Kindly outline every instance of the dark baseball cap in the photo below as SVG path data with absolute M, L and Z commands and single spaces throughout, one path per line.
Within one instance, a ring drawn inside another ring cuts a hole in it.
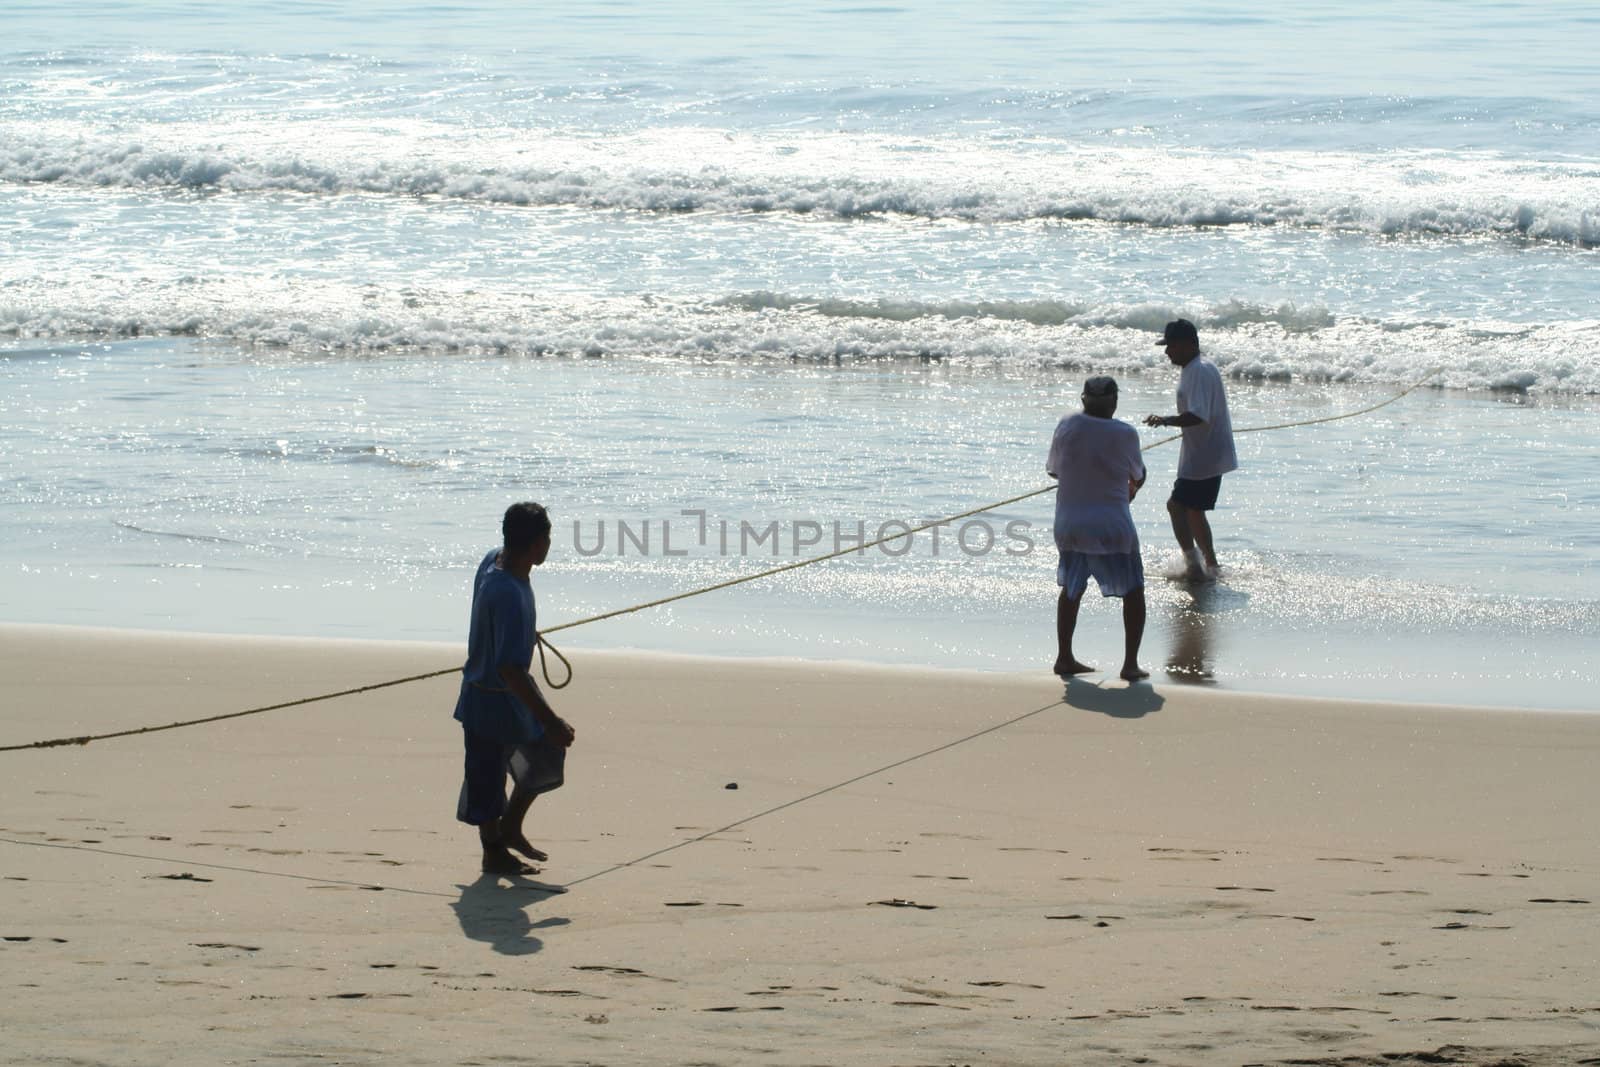
M 1155 343 L 1159 346 L 1165 346 L 1180 340 L 1198 341 L 1197 329 L 1193 323 L 1186 319 L 1179 319 L 1165 324 L 1162 339 Z
M 1115 396 L 1119 393 L 1116 381 L 1108 376 L 1095 376 L 1088 379 L 1084 385 L 1083 396 L 1088 397 L 1100 397 Z

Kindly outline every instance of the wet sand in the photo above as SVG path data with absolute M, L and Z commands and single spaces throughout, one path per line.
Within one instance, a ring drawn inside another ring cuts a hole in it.
M 0 757 L 0 1062 L 683 1063 L 716 1064 L 1406 1063 L 1587 1062 L 1600 1055 L 1599 715 L 1256 696 L 1153 684 L 913 669 L 581 652 L 576 682 L 554 701 L 579 730 L 565 788 L 536 803 L 527 830 L 552 858 L 534 879 L 479 877 L 473 832 L 452 821 L 460 761 L 451 677 L 205 727 Z M 0 745 L 225 712 L 452 665 L 455 645 L 197 636 L 0 625 Z

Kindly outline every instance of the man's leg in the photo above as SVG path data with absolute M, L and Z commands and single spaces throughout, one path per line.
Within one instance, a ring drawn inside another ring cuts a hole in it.
M 1082 593 L 1075 597 L 1069 596 L 1068 591 L 1063 587 L 1058 599 L 1057 621 L 1058 657 L 1053 669 L 1055 674 L 1064 676 L 1085 673 L 1095 669 L 1076 660 L 1072 652 L 1072 643 L 1082 598 Z
M 1144 590 L 1142 586 L 1123 596 L 1123 620 L 1125 632 L 1125 658 L 1120 674 L 1123 679 L 1133 681 L 1148 677 L 1148 673 L 1138 665 L 1138 655 L 1146 622 L 1146 606 Z
M 507 771 L 507 754 L 505 746 L 465 731 L 465 775 L 457 816 L 460 820 L 477 826 L 482 848 L 482 869 L 485 873 L 524 874 L 534 872 L 513 856 L 502 839 L 501 820 L 505 807 L 505 786 Z
M 519 785 L 512 793 L 505 812 L 497 822 L 498 839 L 505 847 L 521 853 L 538 862 L 548 861 L 548 855 L 528 842 L 523 832 L 523 821 L 538 793 L 531 789 Z
M 1194 546 L 1194 539 L 1189 518 L 1189 510 L 1175 498 L 1169 498 L 1166 504 L 1175 538 L 1187 560 Z
M 1189 507 L 1174 496 L 1168 500 L 1167 507 L 1175 537 L 1179 544 L 1186 566 L 1186 578 L 1191 581 L 1203 580 L 1207 575 L 1207 553 L 1210 543 L 1209 525 L 1205 523 L 1204 512 Z M 1205 532 L 1204 545 L 1197 545 L 1195 516 L 1199 516 L 1199 522 Z
M 1214 573 L 1219 569 L 1214 550 L 1212 531 L 1205 511 L 1200 509 L 1186 509 L 1188 526 L 1192 534 L 1193 541 L 1200 551 L 1208 571 Z

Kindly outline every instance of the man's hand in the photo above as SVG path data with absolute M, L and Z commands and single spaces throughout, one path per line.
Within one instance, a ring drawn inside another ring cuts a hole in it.
M 1131 503 L 1135 498 L 1143 483 L 1142 480 L 1135 480 L 1130 478 L 1128 485 L 1128 498 Z
M 549 739 L 560 747 L 567 748 L 571 746 L 575 739 L 575 731 L 569 723 L 557 716 L 553 716 L 553 723 L 547 724 L 546 728 Z
M 1148 415 L 1145 420 L 1146 426 L 1157 427 L 1163 427 L 1168 425 L 1168 417 L 1160 415 Z

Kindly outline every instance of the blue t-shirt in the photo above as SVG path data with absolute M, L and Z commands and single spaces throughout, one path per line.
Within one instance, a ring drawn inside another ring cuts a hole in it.
M 512 575 L 498 566 L 499 549 L 491 550 L 480 564 L 475 575 L 467 658 L 454 718 L 472 733 L 507 744 L 518 744 L 538 740 L 544 732 L 530 709 L 508 691 L 498 669 L 508 665 L 526 671 L 531 663 L 536 633 L 536 607 L 530 582 Z

